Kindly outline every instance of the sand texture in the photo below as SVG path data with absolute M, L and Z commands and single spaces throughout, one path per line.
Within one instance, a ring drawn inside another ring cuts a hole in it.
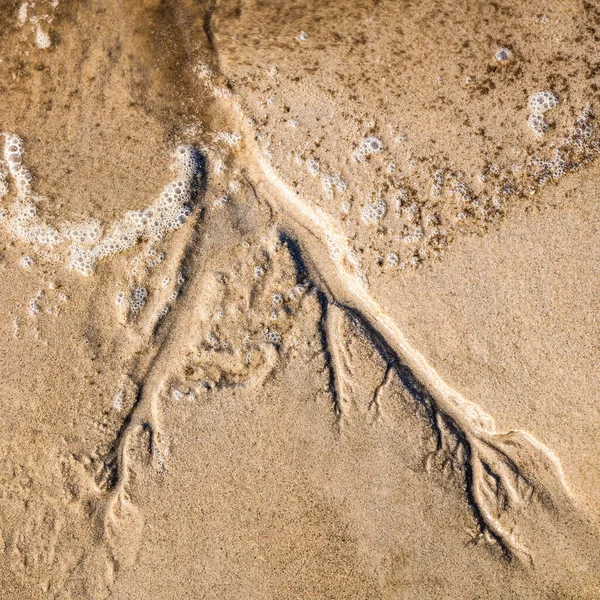
M 600 5 L 591 1 L 367 0 L 0 0 L 0 599 L 176 600 L 180 599 L 595 600 L 600 599 L 600 295 Z

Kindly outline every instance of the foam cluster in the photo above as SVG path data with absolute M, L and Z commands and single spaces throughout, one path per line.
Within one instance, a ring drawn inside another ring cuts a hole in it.
M 358 146 L 353 153 L 354 158 L 359 162 L 364 162 L 369 156 L 381 153 L 383 150 L 383 143 L 378 137 L 370 136 L 361 140 Z
M 36 32 L 36 46 L 41 49 L 46 49 L 50 48 L 51 44 L 51 39 L 48 33 L 45 31 L 38 25 Z
M 38 213 L 37 202 L 41 197 L 32 193 L 32 176 L 23 162 L 23 141 L 14 134 L 5 134 L 4 157 L 8 172 L 12 177 L 16 190 L 16 197 L 8 211 L 0 212 L 0 222 L 17 238 L 29 244 L 47 247 L 52 247 L 62 244 L 69 244 L 70 258 L 70 267 L 82 275 L 90 275 L 95 269 L 98 262 L 109 256 L 129 249 L 142 239 L 155 240 L 161 239 L 165 234 L 182 226 L 191 212 L 191 203 L 199 167 L 199 156 L 196 150 L 187 146 L 180 146 L 174 151 L 172 169 L 176 177 L 166 185 L 159 197 L 153 204 L 144 210 L 128 211 L 105 233 L 100 221 L 93 219 L 76 223 L 66 222 L 55 228 L 42 219 Z M 0 197 L 7 194 L 6 171 L 0 162 Z
M 394 268 L 398 266 L 400 261 L 399 260 L 399 255 L 393 252 L 392 253 L 388 253 L 386 261 L 387 266 L 391 268 Z
M 373 202 L 364 206 L 361 212 L 361 219 L 365 224 L 370 225 L 378 224 L 386 214 L 387 208 L 386 202 L 381 197 L 377 197 Z
M 530 112 L 528 123 L 537 137 L 541 138 L 546 133 L 548 126 L 544 119 L 545 113 L 559 105 L 559 99 L 550 91 L 540 91 L 530 95 L 528 104 Z
M 268 328 L 263 331 L 268 342 L 276 345 L 281 343 L 281 336 L 277 330 L 273 329 L 268 329 Z
M 318 176 L 320 173 L 320 164 L 318 160 L 311 158 L 306 161 L 306 163 L 307 169 L 312 176 Z
M 145 210 L 128 211 L 97 244 L 90 248 L 77 244 L 71 245 L 71 267 L 85 276 L 91 274 L 99 261 L 113 254 L 119 253 L 133 247 L 140 239 L 161 239 L 166 233 L 182 226 L 191 212 L 190 202 L 193 191 L 193 184 L 197 167 L 194 166 L 193 149 L 181 146 L 174 153 L 175 161 L 173 168 L 178 177 L 167 184 L 156 202 Z
M 23 268 L 28 269 L 32 267 L 34 263 L 34 259 L 32 257 L 28 256 L 24 256 L 21 260 L 21 264 Z
M 125 395 L 123 388 L 120 388 L 116 395 L 114 396 L 113 401 L 113 407 L 116 411 L 120 412 L 123 408 L 123 402 Z
M 52 23 L 53 19 L 52 12 L 37 15 L 29 13 L 29 9 L 35 9 L 37 3 L 33 2 L 23 2 L 20 6 L 17 13 L 17 21 L 20 27 L 24 27 L 28 22 L 32 27 L 35 34 L 35 45 L 41 49 L 46 49 L 50 48 L 52 44 L 52 40 L 47 30 L 47 25 L 42 27 L 41 22 Z M 58 6 L 58 0 L 53 0 L 50 4 L 53 11 Z
M 136 314 L 142 309 L 145 304 L 148 293 L 147 289 L 143 287 L 137 287 L 132 291 L 131 298 L 129 304 L 130 311 L 134 314 Z
M 17 16 L 18 22 L 22 27 L 27 21 L 28 17 L 28 2 L 23 2 L 19 8 Z
M 240 144 L 242 140 L 242 135 L 237 131 L 233 131 L 231 132 L 219 132 L 216 137 L 217 141 L 221 141 L 230 146 L 236 146 Z
M 321 177 L 322 182 L 322 186 L 325 192 L 326 196 L 330 199 L 332 199 L 334 194 L 334 190 L 342 194 L 346 189 L 346 183 L 341 179 L 339 175 L 332 175 L 326 174 Z
M 30 317 L 34 317 L 39 313 L 40 309 L 40 304 L 43 295 L 43 291 L 39 290 L 34 298 L 29 301 L 28 310 Z
M 19 195 L 24 196 L 29 196 L 31 192 L 32 177 L 29 171 L 23 163 L 23 142 L 17 135 L 5 133 L 4 158 L 7 164 L 10 174 L 13 178 L 18 191 Z
M 2 213 L 1 218 L 8 230 L 16 237 L 28 243 L 49 247 L 55 246 L 63 241 L 63 237 L 57 229 L 47 224 L 39 217 L 36 203 L 39 198 L 33 194 L 32 189 L 33 177 L 23 161 L 23 143 L 20 137 L 6 132 L 3 156 L 8 172 L 2 165 L 1 169 L 5 177 L 0 176 L 2 180 L 2 191 L 4 195 L 9 191 L 6 182 L 6 175 L 11 174 L 16 190 L 16 198 L 9 210 Z
M 597 136 L 597 129 L 594 124 L 595 116 L 588 105 L 578 117 L 574 127 L 566 138 L 557 142 L 554 147 L 552 156 L 533 156 L 529 162 L 529 174 L 537 188 L 544 186 L 547 182 L 559 179 L 568 173 L 579 169 L 597 157 L 600 152 L 600 142 Z

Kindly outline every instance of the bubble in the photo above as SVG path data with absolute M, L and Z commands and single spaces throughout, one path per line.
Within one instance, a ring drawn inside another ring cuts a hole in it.
M 552 91 L 540 91 L 534 93 L 529 97 L 528 104 L 530 112 L 528 123 L 536 136 L 540 139 L 546 133 L 548 126 L 544 119 L 544 114 L 559 105 L 559 101 Z
M 46 32 L 38 25 L 36 31 L 36 46 L 41 49 L 47 49 L 51 47 L 51 39 L 48 33 Z
M 316 176 L 319 175 L 320 171 L 320 162 L 315 159 L 309 159 L 306 161 L 306 165 L 309 172 L 312 176 Z
M 500 62 L 504 62 L 509 60 L 510 59 L 512 54 L 510 50 L 506 48 L 503 47 L 498 49 L 495 55 L 496 60 Z
M 364 223 L 368 225 L 378 224 L 386 214 L 387 208 L 386 202 L 380 196 L 371 203 L 364 206 L 361 212 L 361 218 Z
M 387 255 L 386 262 L 387 266 L 391 268 L 397 267 L 399 264 L 399 258 L 397 254 L 395 253 L 390 253 Z
M 23 256 L 21 260 L 21 264 L 23 268 L 28 269 L 32 267 L 35 261 L 34 260 L 31 256 Z
M 382 141 L 379 138 L 372 136 L 362 139 L 353 153 L 354 158 L 359 162 L 365 162 L 366 157 L 381 153 L 384 149 Z

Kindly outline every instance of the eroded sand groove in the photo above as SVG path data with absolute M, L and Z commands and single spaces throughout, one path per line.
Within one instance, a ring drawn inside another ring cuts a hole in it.
M 185 328 L 186 318 L 190 317 L 177 305 L 164 316 L 160 313 L 150 315 L 150 321 L 138 325 L 141 356 L 130 368 L 129 379 L 134 382 L 135 399 L 129 411 L 125 416 L 99 473 L 98 484 L 109 493 L 104 517 L 105 529 L 114 551 L 118 549 L 120 524 L 119 519 L 125 509 L 134 510 L 127 490 L 132 469 L 131 460 L 128 455 L 132 443 L 141 435 L 146 438 L 146 449 L 157 471 L 161 471 L 165 453 L 161 433 L 158 400 L 170 375 L 168 351 L 173 344 L 173 336 L 177 334 L 177 326 L 181 323 Z M 182 273 L 202 273 L 202 268 L 197 263 L 201 250 L 201 223 L 202 209 L 200 205 L 206 187 L 206 159 L 198 152 L 196 179 L 193 192 L 195 206 L 175 248 L 178 255 L 176 261 L 180 280 L 177 291 L 178 298 L 184 297 L 191 282 L 186 280 Z M 118 566 L 118 561 L 114 553 L 113 558 Z
M 398 330 L 381 311 L 371 313 L 372 305 L 363 303 L 364 297 L 337 300 L 327 288 L 324 325 L 327 344 L 325 351 L 330 357 L 328 363 L 331 371 L 333 406 L 339 428 L 343 428 L 345 364 L 343 354 L 339 346 L 338 314 L 346 313 L 359 322 L 386 360 L 396 371 L 411 394 L 425 409 L 438 441 L 437 454 L 445 454 L 453 469 L 466 473 L 467 497 L 482 527 L 482 532 L 493 537 L 510 557 L 531 561 L 526 542 L 519 537 L 519 512 L 526 509 L 534 494 L 552 510 L 557 510 L 569 503 L 569 495 L 558 460 L 550 450 L 526 433 L 518 431 L 506 433 L 496 433 L 491 418 L 444 383 L 420 354 L 411 348 Z M 376 394 L 371 402 L 376 405 Z M 316 282 L 324 278 L 319 274 Z

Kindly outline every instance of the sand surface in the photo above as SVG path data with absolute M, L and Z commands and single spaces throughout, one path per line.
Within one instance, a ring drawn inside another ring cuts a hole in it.
M 452 599 L 600 599 L 600 413 L 597 399 L 600 392 L 600 129 L 600 9 L 594 1 L 480 1 L 38 0 L 27 2 L 0 0 L 0 410 L 0 599 Z

